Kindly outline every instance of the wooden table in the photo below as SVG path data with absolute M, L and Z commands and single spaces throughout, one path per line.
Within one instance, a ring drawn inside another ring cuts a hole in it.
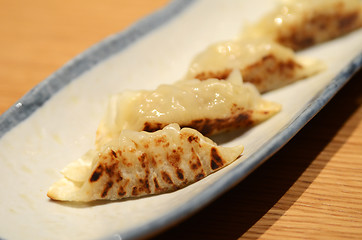
M 280 239 L 362 239 L 362 71 L 360 71 L 326 107 L 279 152 L 237 186 L 204 209 L 182 223 L 155 237 L 155 239 Z M 75 56 L 107 36 L 120 31 L 140 18 L 165 5 L 168 0 L 141 0 L 133 1 L 119 0 L 87 1 L 83 0 L 73 1 L 54 0 L 50 1 L 40 0 L 0 0 L 0 114 L 5 111 L 30 89 Z

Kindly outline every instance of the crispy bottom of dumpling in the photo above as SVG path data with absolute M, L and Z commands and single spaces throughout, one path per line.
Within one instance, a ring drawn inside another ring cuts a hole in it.
M 295 61 L 294 59 L 280 60 L 275 54 L 268 54 L 258 61 L 239 70 L 243 76 L 244 81 L 255 85 L 259 92 L 263 93 L 280 88 L 294 82 L 311 76 L 319 72 L 325 67 L 319 62 L 305 59 L 305 61 Z M 214 72 L 210 71 L 200 73 L 194 76 L 198 79 L 203 80 L 211 78 L 216 78 L 220 80 L 226 79 L 233 69 L 226 68 L 223 70 Z M 310 66 L 314 65 L 314 67 Z
M 239 40 L 222 42 L 212 45 L 196 56 L 191 64 L 187 76 L 186 74 L 185 80 L 196 78 L 196 79 L 205 80 L 210 78 L 227 79 L 233 69 L 239 69 L 243 77 L 243 81 L 251 83 L 262 93 L 282 87 L 298 80 L 306 78 L 316 74 L 324 69 L 325 65 L 320 61 L 308 58 L 296 57 L 293 52 L 289 49 L 268 39 L 244 38 Z
M 64 178 L 52 185 L 47 194 L 51 199 L 65 201 L 77 201 L 86 202 L 96 200 L 114 200 L 169 192 L 182 188 L 203 178 L 229 164 L 239 157 L 243 150 L 243 146 L 231 147 L 221 147 L 194 129 L 186 128 L 181 129 L 177 124 L 171 124 L 163 129 L 153 133 L 124 130 L 118 138 L 105 146 L 99 151 L 90 151 L 82 158 L 66 167 L 63 172 Z
M 172 85 L 161 85 L 156 90 L 148 91 L 127 91 L 111 97 L 109 102 L 107 111 L 98 127 L 96 139 L 96 145 L 99 146 L 104 144 L 120 134 L 122 130 L 127 129 L 152 132 L 161 129 L 171 123 L 176 123 L 183 127 L 188 127 L 193 128 L 208 136 L 233 129 L 250 127 L 263 121 L 271 117 L 280 111 L 281 107 L 279 104 L 262 99 L 259 93 L 255 87 L 249 83 L 244 84 L 239 71 L 235 70 L 225 81 L 220 81 L 216 79 L 210 79 L 202 81 L 196 79 L 188 81 L 179 82 Z

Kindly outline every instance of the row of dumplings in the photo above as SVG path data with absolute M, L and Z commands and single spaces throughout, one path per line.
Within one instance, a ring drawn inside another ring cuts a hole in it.
M 362 26 L 362 9 L 360 0 L 302 0 L 289 0 L 257 23 L 249 27 L 236 39 L 215 44 L 210 46 L 194 58 L 187 73 L 184 78 L 172 84 L 164 84 L 153 90 L 127 91 L 111 96 L 106 112 L 97 129 L 95 147 L 79 159 L 66 167 L 62 172 L 64 177 L 50 187 L 47 195 L 52 199 L 66 201 L 90 201 L 102 199 L 114 200 L 170 192 L 186 186 L 207 176 L 232 162 L 242 154 L 243 146 L 227 147 L 219 146 L 207 137 L 211 135 L 234 129 L 254 126 L 278 113 L 282 105 L 263 99 L 261 93 L 273 90 L 318 73 L 324 69 L 324 64 L 319 60 L 297 57 L 293 52 L 347 33 Z

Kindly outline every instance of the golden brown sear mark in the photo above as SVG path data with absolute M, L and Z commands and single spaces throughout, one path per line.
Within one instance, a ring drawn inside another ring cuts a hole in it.
M 320 13 L 310 17 L 308 16 L 303 16 L 304 20 L 302 25 L 292 25 L 288 27 L 288 30 L 279 31 L 276 40 L 278 42 L 285 46 L 289 47 L 295 50 L 300 50 L 325 41 L 341 36 L 358 28 L 362 26 L 361 21 L 359 21 L 359 10 L 352 11 L 345 13 L 342 12 L 344 7 L 343 4 L 338 4 L 335 6 L 335 10 L 330 13 Z
M 358 19 L 359 13 L 357 12 L 352 12 L 350 13 L 340 17 L 338 22 L 338 26 L 339 28 L 342 32 L 346 32 L 351 31 L 349 30 L 353 28 L 353 26 Z
M 123 186 L 119 186 L 118 192 L 118 196 L 122 197 L 122 196 L 126 195 L 127 192 L 124 190 Z
M 224 163 L 223 160 L 219 154 L 216 148 L 212 147 L 214 148 L 211 148 L 211 154 L 210 152 L 211 157 L 211 161 L 210 163 L 211 169 L 215 170 L 219 168 L 223 167 Z
M 112 187 L 113 185 L 113 181 L 109 180 L 105 185 L 105 187 L 101 195 L 102 198 L 105 198 L 107 196 L 108 192 Z
M 176 171 L 176 172 L 178 179 L 183 180 L 184 180 L 184 174 L 183 170 L 178 168 Z
M 152 132 L 156 131 L 157 130 L 162 129 L 165 125 L 161 123 L 155 123 L 145 122 L 144 124 L 143 131 Z
M 117 158 L 117 154 L 112 150 L 111 149 L 111 153 L 114 158 Z
M 180 165 L 180 160 L 181 158 L 180 153 L 178 153 L 175 149 L 171 152 L 173 153 L 167 154 L 167 161 L 174 167 L 178 167 L 179 163 Z
M 189 165 L 190 169 L 194 171 L 194 172 L 202 166 L 199 156 L 196 154 L 194 148 L 191 148 L 191 159 L 189 161 Z
M 139 182 L 138 192 L 144 192 L 149 193 L 151 192 L 148 178 L 148 175 L 146 175 L 145 179 L 141 179 L 140 177 Z
M 151 192 L 150 188 L 149 181 L 148 179 L 145 179 L 143 188 L 145 192 L 150 193 Z
M 205 174 L 204 173 L 200 173 L 195 176 L 195 181 L 198 181 L 205 177 Z
M 132 195 L 134 196 L 138 195 L 138 190 L 136 186 L 135 185 L 132 189 Z
M 188 140 L 191 144 L 194 140 L 197 144 L 199 141 L 199 137 L 197 136 L 192 136 L 192 135 L 188 137 Z
M 105 164 L 105 165 L 104 169 L 106 174 L 111 178 L 114 176 L 117 171 L 118 167 L 118 163 L 120 162 L 117 161 L 112 161 L 108 164 Z
M 264 56 L 260 61 L 250 65 L 241 70 L 242 71 L 243 81 L 248 82 L 255 84 L 260 91 L 263 92 L 270 86 L 267 85 L 270 80 L 267 83 L 267 79 L 270 79 L 272 75 L 279 77 L 279 81 L 289 81 L 295 77 L 295 70 L 299 68 L 300 69 L 304 68 L 298 63 L 292 59 L 280 60 L 272 54 L 267 54 L 269 55 Z
M 161 189 L 158 182 L 157 178 L 155 178 L 157 177 L 153 178 L 153 180 L 155 187 L 156 190 L 161 190 Z
M 161 176 L 164 181 L 168 184 L 172 185 L 173 183 L 172 179 L 171 178 L 168 173 L 164 172 L 166 171 L 161 171 Z
M 285 83 L 282 82 L 288 83 L 295 78 L 295 70 L 304 68 L 301 65 L 292 59 L 282 60 L 278 59 L 275 55 L 271 53 L 263 57 L 258 61 L 254 63 L 244 67 L 240 69 L 244 82 L 249 82 L 255 85 L 260 92 L 265 92 L 281 86 Z M 201 80 L 206 80 L 210 78 L 216 78 L 220 80 L 226 80 L 230 73 L 231 73 L 231 69 L 226 68 L 225 70 L 216 72 L 210 71 L 199 73 L 194 77 Z
M 90 179 L 88 180 L 91 182 L 96 182 L 101 176 L 103 172 L 103 166 L 100 164 L 94 171 Z
M 192 120 L 189 124 L 184 124 L 180 127 L 187 127 L 192 128 L 197 130 L 204 135 L 208 136 L 220 132 L 225 131 L 242 127 L 249 127 L 256 123 L 252 119 L 251 114 L 252 116 L 252 110 L 246 111 L 240 108 L 233 112 L 229 117 L 212 119 L 208 118 Z M 168 124 L 155 123 L 152 128 L 148 128 L 153 131 L 160 130 Z M 192 138 L 192 137 L 188 139 L 189 142 L 198 138 Z M 149 122 L 149 126 L 153 126 L 150 124 Z M 157 127 L 161 126 L 161 128 Z M 146 131 L 145 129 L 142 130 Z
M 142 153 L 138 158 L 139 162 L 141 163 L 141 167 L 144 168 L 146 168 L 146 165 L 148 165 L 148 162 L 146 158 L 147 157 L 146 153 Z

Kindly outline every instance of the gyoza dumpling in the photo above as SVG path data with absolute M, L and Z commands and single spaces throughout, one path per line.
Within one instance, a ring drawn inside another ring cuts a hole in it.
M 201 135 L 198 131 L 188 128 L 181 129 L 177 124 L 171 124 L 163 129 L 152 133 L 146 132 L 137 132 L 130 130 L 123 130 L 119 137 L 102 148 L 99 152 L 91 151 L 81 159 L 71 164 L 63 171 L 64 177 L 53 185 L 48 192 L 48 196 L 52 199 L 66 201 L 81 201 L 85 202 L 102 199 L 115 200 L 130 197 L 137 197 L 154 194 L 158 194 L 176 190 L 201 179 L 227 165 L 239 157 L 243 150 L 243 146 L 231 147 L 224 147 L 218 146 L 211 140 Z
M 260 37 L 269 37 L 283 45 L 291 48 L 297 50 L 311 46 L 340 36 L 350 32 L 358 28 L 362 27 L 362 5 L 360 0 L 284 0 L 282 4 L 275 10 L 263 18 L 257 24 L 253 25 L 247 30 L 245 34 Z
M 107 111 L 97 130 L 96 145 L 99 146 L 118 136 L 122 130 L 127 129 L 139 131 L 154 131 L 160 129 L 171 123 L 177 123 L 182 127 L 191 127 L 199 131 L 205 135 L 210 135 L 232 129 L 251 126 L 267 119 L 279 112 L 281 108 L 279 104 L 263 100 L 256 88 L 252 85 L 247 83 L 243 84 L 239 71 L 234 71 L 227 80 L 223 81 L 215 79 L 210 79 L 203 81 L 195 79 L 188 81 L 178 82 L 172 85 L 160 85 L 156 90 L 150 91 L 128 91 L 111 97 Z
M 255 85 L 261 93 L 281 87 L 301 79 L 314 75 L 324 69 L 324 65 L 320 61 L 304 58 L 297 58 L 292 50 L 281 45 L 267 38 L 243 38 L 236 40 L 222 42 L 209 46 L 206 50 L 197 55 L 193 60 L 186 75 L 185 80 L 196 78 L 202 80 L 213 78 L 223 79 L 227 78 L 230 73 L 233 69 L 240 69 L 244 82 L 249 82 Z

